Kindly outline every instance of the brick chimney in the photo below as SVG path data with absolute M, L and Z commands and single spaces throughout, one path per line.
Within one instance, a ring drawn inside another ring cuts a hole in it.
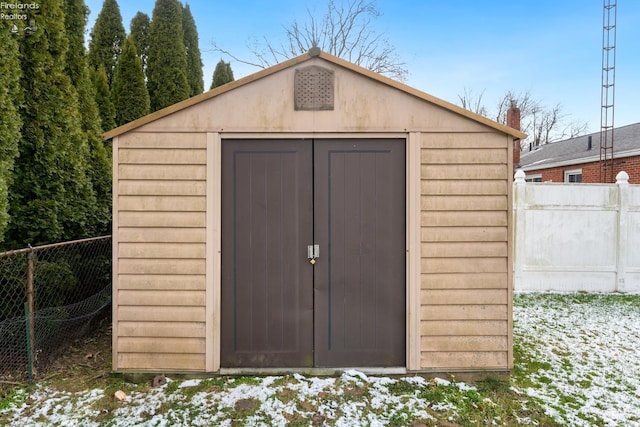
M 507 126 L 515 129 L 519 131 L 521 130 L 520 124 L 521 116 L 519 108 L 518 109 L 513 101 L 507 113 L 506 121 L 507 119 Z M 514 170 L 520 167 L 520 154 L 521 150 L 520 143 L 520 139 L 514 139 L 513 144 L 513 160 Z

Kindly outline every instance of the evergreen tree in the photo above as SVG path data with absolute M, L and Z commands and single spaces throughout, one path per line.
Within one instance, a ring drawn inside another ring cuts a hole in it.
M 14 178 L 10 188 L 10 211 L 12 215 L 6 235 L 7 244 L 21 246 L 28 243 L 39 244 L 82 237 L 90 235 L 90 214 L 95 208 L 95 195 L 86 173 L 85 163 L 89 157 L 89 151 L 80 126 L 81 118 L 78 109 L 78 96 L 65 70 L 68 46 L 64 24 L 63 1 L 49 1 L 46 8 L 31 10 L 38 27 L 34 33 L 20 38 L 19 43 L 22 75 L 20 81 L 24 101 L 19 109 L 23 125 L 18 147 L 19 155 L 14 164 Z
M 132 20 L 130 26 L 130 36 L 131 36 L 142 65 L 143 72 L 146 77 L 146 71 L 149 43 L 149 33 L 150 19 L 148 15 L 138 11 Z
M 182 17 L 182 5 L 176 0 L 156 0 L 149 31 L 149 53 L 147 67 L 147 86 L 149 94 L 151 111 L 156 111 L 183 100 L 189 97 L 189 84 L 187 78 L 187 64 L 185 47 L 183 40 Z
M 66 64 L 66 71 L 78 93 L 79 109 L 81 116 L 81 128 L 89 149 L 89 157 L 87 161 L 87 172 L 96 196 L 96 207 L 91 216 L 90 227 L 94 234 L 104 234 L 109 232 L 111 215 L 111 161 L 101 137 L 101 122 L 96 101 L 95 88 L 91 80 L 84 45 L 84 35 L 88 12 L 89 12 L 83 0 L 65 0 L 65 25 L 69 43 Z
M 112 82 L 118 58 L 121 53 L 123 43 L 126 36 L 118 3 L 114 0 L 105 0 L 101 10 L 90 33 L 91 39 L 89 45 L 89 52 L 88 54 L 89 64 L 93 69 L 97 70 L 101 64 L 104 64 L 107 78 L 110 86 Z
M 2 46 L 2 61 L 0 61 L 0 111 L 3 111 L 0 115 L 0 248 L 7 248 L 2 244 L 5 231 L 10 220 L 9 213 L 9 187 L 12 183 L 14 160 L 18 153 L 18 142 L 20 138 L 21 119 L 18 109 L 21 103 L 20 79 L 21 73 L 18 49 L 16 38 L 10 31 L 10 21 L 0 21 L 0 46 Z
M 214 71 L 212 79 L 211 88 L 209 89 L 213 89 L 219 86 L 221 86 L 234 80 L 234 76 L 231 67 L 230 63 L 227 63 L 222 60 L 220 60 L 217 64 Z
M 121 125 L 132 121 L 149 113 L 149 98 L 144 79 L 141 62 L 136 51 L 134 42 L 131 34 L 125 41 L 122 55 L 120 57 L 114 78 L 112 94 L 114 104 L 116 111 L 116 125 Z
M 98 107 L 103 131 L 108 131 L 116 127 L 115 116 L 115 108 L 112 101 L 108 82 L 104 65 L 102 63 L 96 71 L 92 71 L 92 78 L 95 90 L 95 97 Z
M 203 65 L 199 45 L 199 39 L 196 24 L 191 12 L 188 4 L 182 9 L 184 42 L 187 58 L 187 78 L 190 90 L 189 96 L 194 96 L 204 92 L 203 71 Z

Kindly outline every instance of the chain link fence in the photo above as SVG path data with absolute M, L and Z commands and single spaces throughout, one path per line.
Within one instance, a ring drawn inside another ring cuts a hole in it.
M 111 303 L 111 273 L 112 253 L 111 236 L 106 236 L 0 253 L 0 381 L 16 381 L 33 380 L 39 373 L 43 373 L 62 351 L 77 339 L 93 331 L 100 321 L 109 315 Z

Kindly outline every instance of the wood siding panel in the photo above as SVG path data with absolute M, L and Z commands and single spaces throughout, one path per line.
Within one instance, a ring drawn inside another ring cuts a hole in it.
M 151 242 L 160 243 L 205 243 L 205 228 L 120 228 L 118 238 L 120 242 L 134 242 L 147 243 Z
M 430 352 L 498 352 L 507 351 L 508 343 L 507 336 L 429 336 L 422 337 L 421 344 L 423 351 Z
M 506 148 L 489 148 L 467 149 L 434 149 L 422 150 L 421 155 L 421 163 L 436 164 L 507 164 L 507 149 Z
M 421 206 L 423 210 L 452 211 L 507 211 L 507 195 L 489 196 L 463 195 L 465 196 L 445 195 L 443 196 L 421 196 Z
M 120 339 L 119 346 L 120 351 L 124 353 L 154 353 L 183 354 L 204 354 L 205 350 L 205 340 L 201 338 L 148 338 L 143 337 L 127 338 Z
M 421 175 L 423 179 L 434 180 L 508 180 L 507 166 L 503 165 L 470 165 L 466 164 L 462 165 L 427 165 L 423 164 L 421 167 Z
M 448 212 L 436 211 L 421 211 L 421 223 L 426 226 L 441 227 L 494 227 L 498 226 L 507 227 L 507 211 L 452 211 Z
M 423 257 L 440 257 L 444 258 L 459 257 L 469 258 L 496 257 L 506 257 L 508 249 L 506 242 L 431 242 L 429 243 L 423 243 L 421 249 L 421 253 Z
M 119 224 L 123 229 L 129 227 L 153 227 L 158 228 L 162 227 L 171 228 L 178 228 L 182 227 L 187 228 L 204 228 L 206 224 L 206 216 L 204 212 L 134 212 L 118 212 Z
M 451 132 L 447 133 L 437 133 L 423 134 L 421 140 L 423 149 L 445 148 L 446 149 L 471 149 L 476 148 L 481 149 L 506 148 L 508 139 L 507 135 L 495 133 L 471 133 L 465 134 Z
M 470 367 L 477 370 L 484 369 L 505 369 L 508 365 L 508 355 L 507 351 L 501 352 L 477 352 L 468 351 L 464 352 L 422 352 L 421 359 L 422 366 L 426 366 L 432 369 L 439 370 L 455 369 L 468 370 Z
M 178 306 L 169 305 L 165 306 L 122 306 L 118 308 L 118 315 L 120 320 L 125 321 L 141 321 L 146 322 L 172 320 L 178 322 L 205 322 L 205 307 L 183 306 Z
M 423 242 L 474 242 L 507 242 L 507 227 L 423 227 L 421 230 L 421 237 Z
M 173 371 L 185 371 L 203 372 L 205 369 L 205 354 L 181 354 L 159 353 L 121 353 L 117 354 L 117 362 L 120 369 L 133 370 L 138 370 L 154 372 Z
M 479 304 L 483 305 L 500 304 L 507 304 L 507 289 L 474 289 L 472 290 L 458 289 L 456 290 L 423 290 L 421 293 L 421 303 L 424 305 L 470 305 Z
M 140 148 L 133 149 L 121 148 L 119 151 L 119 164 L 173 164 L 206 164 L 206 150 L 202 149 L 178 149 L 174 148 L 168 149 L 151 149 L 147 148 L 139 149 Z
M 118 333 L 122 337 L 144 337 L 167 338 L 205 338 L 205 324 L 201 322 L 138 322 L 120 321 Z
M 152 196 L 206 196 L 206 181 L 166 181 L 144 180 L 121 180 L 119 183 L 119 196 L 129 195 Z
M 206 198 L 202 196 L 119 196 L 119 205 L 121 211 L 163 211 L 204 212 L 206 208 Z
M 504 180 L 465 180 L 447 181 L 437 180 L 431 181 L 425 180 L 421 181 L 421 193 L 424 195 L 506 195 L 507 191 L 507 182 Z
M 205 243 L 121 243 L 118 248 L 118 256 L 121 258 L 144 258 L 167 259 L 182 259 L 197 258 L 204 259 L 206 247 Z
M 206 166 L 202 165 L 161 165 L 139 164 L 124 164 L 118 166 L 118 175 L 121 180 L 204 180 L 206 177 Z
M 201 275 L 176 276 L 158 275 L 120 275 L 119 280 L 119 289 L 154 290 L 205 290 L 205 277 Z
M 421 321 L 421 333 L 422 337 L 429 336 L 506 336 L 508 332 L 508 325 L 506 321 L 502 320 L 456 320 L 452 321 Z
M 423 258 L 421 263 L 422 273 L 468 273 L 507 272 L 507 260 L 504 256 L 499 258 Z
M 121 136 L 119 143 L 120 148 L 148 148 L 153 149 L 170 148 L 189 149 L 187 148 L 206 149 L 206 135 L 203 133 L 172 133 L 168 132 L 164 133 L 131 132 Z
M 206 300 L 205 291 L 189 290 L 170 291 L 168 290 L 163 291 L 147 290 L 120 290 L 118 295 L 120 299 L 120 306 L 185 306 L 204 307 Z
M 507 305 L 423 305 L 421 309 L 422 320 L 507 320 L 508 316 Z
M 205 259 L 139 259 L 121 258 L 119 262 L 119 272 L 122 274 L 144 274 L 189 275 L 193 274 L 198 275 L 205 275 Z
M 506 273 L 483 273 L 473 272 L 471 273 L 443 273 L 423 275 L 421 285 L 422 289 L 469 289 L 467 290 L 482 288 L 507 289 L 508 285 L 508 279 Z

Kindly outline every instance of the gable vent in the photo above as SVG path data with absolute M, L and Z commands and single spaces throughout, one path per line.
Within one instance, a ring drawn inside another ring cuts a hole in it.
M 303 68 L 296 69 L 294 85 L 295 110 L 334 110 L 334 74 L 332 70 L 327 69 L 317 66 L 311 66 Z

